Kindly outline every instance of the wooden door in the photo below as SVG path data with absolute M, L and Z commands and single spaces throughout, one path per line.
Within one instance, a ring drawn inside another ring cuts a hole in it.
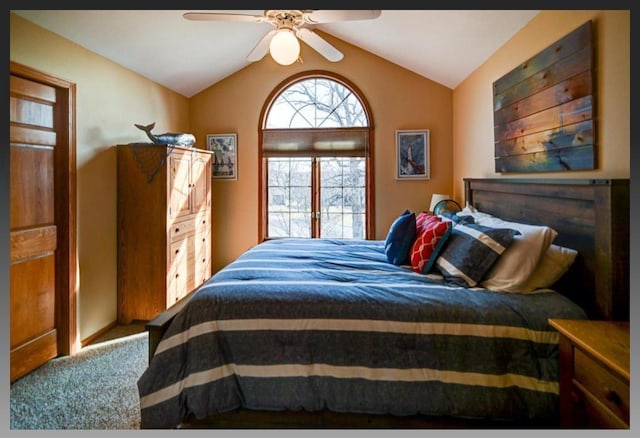
M 71 270 L 71 263 L 75 264 L 75 234 L 69 225 L 75 224 L 69 213 L 75 210 L 75 197 L 70 195 L 70 187 L 74 188 L 75 171 L 71 173 L 69 164 L 75 165 L 74 155 L 70 156 L 69 151 L 73 145 L 69 135 L 70 98 L 74 98 L 71 85 L 56 81 L 45 75 L 11 62 L 10 89 L 10 382 L 15 380 L 60 354 L 72 354 L 77 350 L 75 323 L 75 300 L 69 292 L 75 293 L 75 270 Z

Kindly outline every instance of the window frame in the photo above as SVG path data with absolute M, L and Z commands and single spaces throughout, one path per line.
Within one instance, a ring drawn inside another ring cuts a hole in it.
M 335 135 L 341 131 L 347 132 L 355 130 L 367 130 L 368 144 L 365 152 L 366 192 L 365 196 L 366 200 L 365 238 L 369 240 L 374 239 L 375 234 L 374 219 L 375 215 L 374 196 L 374 124 L 369 105 L 362 92 L 352 82 L 338 74 L 322 70 L 314 70 L 299 73 L 289 77 L 276 86 L 266 100 L 259 117 L 258 138 L 258 177 L 259 191 L 258 200 L 259 204 L 258 237 L 260 242 L 268 240 L 267 195 L 267 158 L 263 153 L 263 142 L 266 131 L 280 131 L 284 129 L 269 129 L 265 127 L 271 107 L 280 94 L 295 83 L 311 79 L 325 79 L 337 82 L 351 91 L 361 103 L 369 126 L 353 128 L 321 128 L 313 129 L 318 131 L 325 130 Z M 312 234 L 320 228 L 316 218 L 312 218 Z M 316 172 L 312 172 L 313 184 L 320 183 Z M 315 192 L 312 197 L 316 196 Z

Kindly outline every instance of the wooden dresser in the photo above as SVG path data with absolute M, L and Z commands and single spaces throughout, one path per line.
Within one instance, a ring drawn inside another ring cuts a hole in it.
M 211 152 L 196 148 L 169 147 L 149 144 L 128 144 L 117 146 L 118 170 L 118 239 L 118 322 L 125 325 L 134 320 L 148 321 L 199 286 L 211 276 Z
M 560 379 L 560 423 L 563 428 L 608 428 L 629 429 L 630 379 L 630 339 L 629 322 L 549 319 L 549 323 L 560 333 L 559 355 Z

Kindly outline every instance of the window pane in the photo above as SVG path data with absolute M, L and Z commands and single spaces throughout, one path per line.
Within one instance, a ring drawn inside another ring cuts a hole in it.
M 290 235 L 290 229 L 289 212 L 270 212 L 268 215 L 268 222 L 269 226 L 268 235 L 271 237 L 286 237 Z
M 295 212 L 307 213 L 311 214 L 311 192 L 310 187 L 291 187 L 290 192 L 290 200 L 289 207 L 290 211 Z
M 353 214 L 348 216 L 347 219 L 350 217 L 351 221 L 350 225 L 351 235 L 344 236 L 347 238 L 360 239 L 366 239 L 366 213 L 361 213 L 359 214 Z
M 291 186 L 306 187 L 310 187 L 311 183 L 311 158 L 291 158 Z
M 365 158 L 353 158 L 346 160 L 344 160 L 345 168 L 343 185 L 346 187 L 355 187 L 364 188 L 366 184 L 365 181 Z
M 308 213 L 275 212 L 268 215 L 269 225 L 269 237 L 296 237 L 307 238 L 311 237 L 311 215 Z
M 321 237 L 326 238 L 364 239 L 365 239 L 365 214 L 336 214 L 330 213 L 328 214 L 322 213 L 321 218 Z
M 320 223 L 321 237 L 330 238 L 347 238 L 364 239 L 366 235 L 366 191 L 364 173 L 365 173 L 364 158 L 354 157 L 333 157 L 320 159 L 321 167 L 321 214 Z
M 266 124 L 266 129 L 285 128 L 308 128 L 363 127 L 368 125 L 365 111 L 360 101 L 348 88 L 336 81 L 325 78 L 310 78 L 293 84 L 282 92 L 274 101 L 269 111 Z
M 267 216 L 268 220 L 268 237 L 311 237 L 311 158 L 269 158 L 267 162 L 268 178 L 267 194 L 268 198 Z
M 341 159 L 336 157 L 334 158 L 323 158 L 321 161 L 321 166 L 322 187 L 342 187 L 343 170 L 341 160 Z
M 323 185 L 321 189 L 321 213 L 330 212 L 341 212 L 343 208 L 343 197 L 342 188 L 328 188 Z
M 345 237 L 344 235 L 343 222 L 343 214 L 328 214 L 323 212 L 321 216 L 321 236 L 324 238 L 341 238 Z
M 291 213 L 291 237 L 298 237 L 307 238 L 311 237 L 311 215 L 308 213 Z
M 289 169 L 290 163 L 288 158 L 282 159 L 277 158 L 273 158 L 268 161 L 268 186 L 280 186 L 288 185 L 289 175 Z
M 363 188 L 344 188 L 343 193 L 343 199 L 345 210 L 348 210 L 353 213 L 364 213 L 366 204 L 365 196 L 365 192 Z
M 269 212 L 285 212 L 289 210 L 289 194 L 287 188 L 275 187 L 269 187 L 268 191 L 269 203 Z

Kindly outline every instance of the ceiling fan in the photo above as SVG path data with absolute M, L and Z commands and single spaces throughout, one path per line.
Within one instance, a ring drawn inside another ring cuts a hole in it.
M 381 10 L 265 10 L 262 15 L 238 13 L 200 12 L 188 12 L 183 14 L 184 19 L 196 21 L 228 21 L 266 23 L 272 24 L 275 28 L 268 32 L 248 54 L 247 59 L 252 62 L 261 60 L 269 51 L 275 61 L 283 65 L 289 65 L 299 59 L 300 48 L 298 38 L 332 62 L 340 61 L 344 56 L 341 52 L 306 26 L 324 23 L 374 19 L 380 16 Z

